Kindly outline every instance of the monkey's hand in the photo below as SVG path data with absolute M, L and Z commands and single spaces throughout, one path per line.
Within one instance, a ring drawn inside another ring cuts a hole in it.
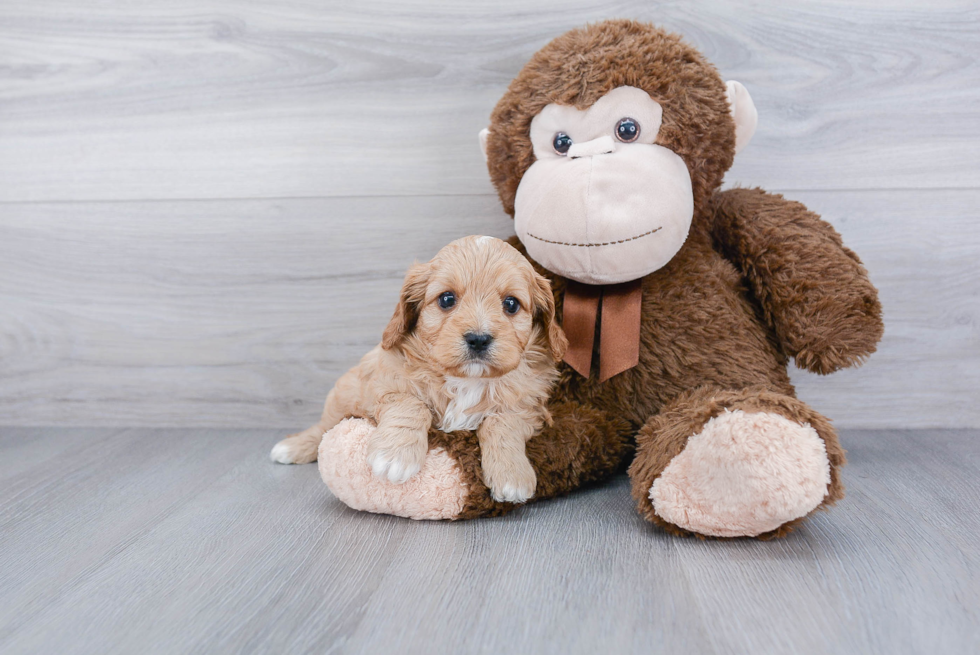
M 716 248 L 742 272 L 786 353 L 795 358 L 798 366 L 820 374 L 859 364 L 874 351 L 884 329 L 877 292 L 857 255 L 844 246 L 836 230 L 803 205 L 757 189 L 733 189 L 717 193 L 712 200 L 714 212 L 713 237 Z

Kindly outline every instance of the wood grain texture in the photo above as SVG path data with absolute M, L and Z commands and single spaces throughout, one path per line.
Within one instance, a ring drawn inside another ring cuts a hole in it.
M 980 9 L 972 2 L 785 2 L 763 8 L 748 2 L 497 2 L 491 3 L 258 1 L 92 3 L 11 0 L 0 5 L 0 425 L 276 426 L 309 424 L 333 380 L 378 340 L 406 265 L 465 233 L 508 234 L 512 228 L 493 197 L 475 137 L 503 89 L 531 53 L 566 28 L 604 17 L 629 16 L 658 22 L 687 36 L 728 76 L 747 84 L 761 113 L 760 130 L 728 176 L 727 182 L 787 190 L 833 222 L 867 263 L 885 304 L 887 333 L 880 350 L 865 367 L 823 379 L 795 372 L 801 396 L 844 427 L 980 426 L 980 242 L 976 208 L 980 199 Z
M 318 416 L 322 402 L 333 381 L 377 343 L 394 306 L 403 273 L 414 258 L 427 259 L 452 238 L 476 232 L 505 237 L 513 227 L 492 196 L 127 203 L 31 203 L 6 205 L 0 219 L 0 425 L 116 425 L 244 427 L 309 424 Z M 844 427 L 980 426 L 980 260 L 978 256 L 980 191 L 813 192 L 788 193 L 824 215 L 863 258 L 880 290 L 886 317 L 886 335 L 878 353 L 863 367 L 823 378 L 795 371 L 800 396 Z
M 747 84 L 760 111 L 760 128 L 752 145 L 742 153 L 728 179 L 784 189 L 977 188 L 980 184 L 980 9 L 975 2 L 781 2 L 761 6 L 750 1 L 628 2 L 497 0 L 485 3 L 284 1 L 240 3 L 229 0 L 78 3 L 74 0 L 6 0 L 0 9 L 0 201 L 106 200 L 462 194 L 488 193 L 490 189 L 475 137 L 506 85 L 533 52 L 566 29 L 599 19 L 622 16 L 657 22 L 688 37 L 725 75 Z
M 0 221 L 0 362 L 0 424 L 205 425 L 246 427 L 304 422 L 318 413 L 334 379 L 377 343 L 394 307 L 405 271 L 415 258 L 428 259 L 449 240 L 475 232 L 505 235 L 512 227 L 491 198 L 459 199 L 448 197 L 313 200 L 7 205 Z
M 976 652 L 980 645 L 980 498 L 974 481 L 980 473 L 980 434 L 975 431 L 844 431 L 851 462 L 844 472 L 850 495 L 838 507 L 814 518 L 789 538 L 777 541 L 703 541 L 670 537 L 642 521 L 634 510 L 626 478 L 499 518 L 456 523 L 423 523 L 350 511 L 329 494 L 312 466 L 288 467 L 269 463 L 266 451 L 282 432 L 201 430 L 85 430 L 0 428 L 0 463 L 23 462 L 7 471 L 0 513 L 0 650 L 6 654 L 35 653 L 472 652 L 720 654 L 754 652 L 907 654 Z
M 824 377 L 791 368 L 791 375 L 801 397 L 842 427 L 980 427 L 980 223 L 977 219 L 980 191 L 834 192 L 798 192 L 785 194 L 804 203 L 834 225 L 842 235 L 845 243 L 859 254 L 879 292 L 884 311 L 885 335 L 877 350 L 861 368 L 849 369 Z

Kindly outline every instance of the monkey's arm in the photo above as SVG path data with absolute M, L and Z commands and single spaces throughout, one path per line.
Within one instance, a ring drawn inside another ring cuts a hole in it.
M 801 204 L 758 189 L 733 189 L 717 193 L 713 199 L 714 219 L 712 234 L 716 246 L 743 274 L 786 353 L 794 357 L 798 365 L 813 372 L 825 374 L 860 363 L 873 352 L 883 333 L 883 325 L 877 293 L 857 255 L 845 247 L 835 229 Z
M 554 401 L 548 405 L 553 418 L 553 425 L 546 425 L 525 444 L 526 454 L 535 472 L 536 482 L 533 501 L 565 495 L 588 484 L 607 479 L 625 466 L 634 451 L 633 437 L 635 430 L 629 423 L 602 410 L 573 401 Z M 462 519 L 500 515 L 512 509 L 517 505 L 495 501 L 486 485 L 481 467 L 481 450 L 476 432 L 463 431 L 447 434 L 434 429 L 429 434 L 429 448 L 443 450 L 454 462 L 466 492 L 462 512 L 453 518 Z

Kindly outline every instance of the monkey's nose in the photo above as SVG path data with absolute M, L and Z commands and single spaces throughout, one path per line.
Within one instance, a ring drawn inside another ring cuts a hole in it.
M 464 334 L 464 339 L 471 351 L 478 354 L 486 351 L 493 340 L 492 335 L 485 333 L 471 333 L 473 332 Z
M 573 143 L 569 148 L 567 152 L 567 156 L 573 159 L 611 153 L 615 151 L 615 143 L 611 136 L 606 135 L 583 143 Z

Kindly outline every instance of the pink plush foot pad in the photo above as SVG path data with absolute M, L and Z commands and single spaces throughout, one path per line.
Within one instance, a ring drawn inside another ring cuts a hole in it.
M 818 506 L 825 497 L 830 481 L 830 468 L 824 443 L 813 428 L 772 413 L 750 413 L 737 410 L 725 412 L 709 421 L 700 433 L 692 437 L 683 452 L 673 459 L 653 485 L 649 495 L 656 513 L 666 521 L 700 534 L 723 537 L 755 536 L 775 529 L 787 522 L 806 515 Z
M 363 419 L 346 419 L 324 435 L 318 451 L 318 465 L 322 479 L 337 498 L 353 509 L 399 516 L 419 520 L 438 520 L 455 518 L 463 511 L 466 494 L 466 487 L 453 459 L 441 448 L 430 449 L 419 473 L 403 484 L 396 484 L 375 476 L 367 462 L 367 445 L 369 436 L 376 428 L 370 421 Z

